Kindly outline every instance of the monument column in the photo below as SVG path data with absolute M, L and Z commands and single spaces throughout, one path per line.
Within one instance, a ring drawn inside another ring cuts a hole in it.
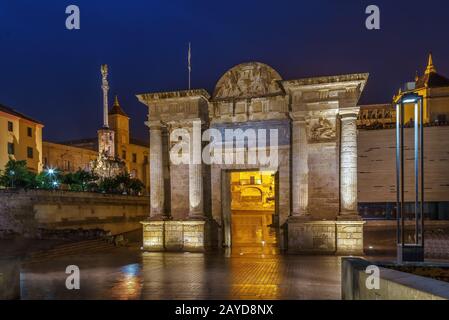
M 336 255 L 342 255 L 354 254 L 356 255 L 363 254 L 363 228 L 364 222 L 358 214 L 357 189 L 357 117 L 359 108 L 350 108 L 341 110 L 340 109 L 341 123 L 340 168 L 340 211 L 336 223 L 336 244 L 337 248 Z
M 151 205 L 150 214 L 150 218 L 154 219 L 163 218 L 165 217 L 164 206 L 164 182 L 163 171 L 162 126 L 161 121 L 149 121 L 148 125 L 150 129 L 150 207 Z
M 352 108 L 349 110 L 340 111 L 341 119 L 341 135 L 340 158 L 340 218 L 351 217 L 358 217 L 357 200 L 357 128 L 356 119 L 357 121 L 358 108 Z
M 203 196 L 203 186 L 202 163 L 202 156 L 201 158 L 202 150 L 201 127 L 201 119 L 195 119 L 190 122 L 190 143 L 189 182 L 189 219 L 204 219 Z
M 306 125 L 304 117 L 299 118 L 294 118 L 292 122 L 292 217 L 306 218 L 308 215 L 308 155 L 307 148 Z

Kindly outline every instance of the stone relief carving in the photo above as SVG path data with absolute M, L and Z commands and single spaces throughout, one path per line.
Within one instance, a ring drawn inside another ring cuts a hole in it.
M 310 142 L 323 142 L 335 140 L 336 136 L 335 122 L 327 118 L 321 116 L 317 119 L 310 119 L 308 122 L 308 138 Z
M 261 63 L 253 62 L 238 65 L 226 72 L 217 83 L 214 94 L 214 99 L 239 98 L 247 98 L 272 94 L 280 93 L 282 92 L 277 82 L 281 77 L 276 71 L 267 65 Z

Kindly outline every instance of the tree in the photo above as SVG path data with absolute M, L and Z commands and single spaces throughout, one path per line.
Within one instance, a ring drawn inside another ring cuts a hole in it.
M 72 191 L 87 191 L 89 190 L 89 186 L 97 180 L 98 180 L 98 177 L 92 173 L 84 170 L 79 169 L 79 170 L 73 173 L 69 173 L 65 174 L 62 178 L 62 183 L 67 184 Z
M 135 195 L 139 195 L 145 187 L 144 183 L 138 179 L 134 178 L 135 179 L 131 179 L 130 182 L 129 186 L 130 192 L 128 193 Z
M 39 173 L 36 177 L 36 188 L 41 189 L 53 190 L 59 188 L 59 186 L 64 176 L 58 171 L 54 169 L 48 169 Z
M 0 177 L 0 185 L 10 188 L 33 188 L 35 184 L 35 174 L 28 169 L 26 160 L 20 160 L 20 161 L 10 158 L 6 165 L 3 173 Z
M 98 185 L 98 191 L 99 191 L 103 193 L 119 193 L 119 184 L 117 179 L 115 178 L 105 177 L 101 179 Z

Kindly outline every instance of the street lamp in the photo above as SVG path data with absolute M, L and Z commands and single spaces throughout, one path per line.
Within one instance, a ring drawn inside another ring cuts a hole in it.
M 56 170 L 53 168 L 50 167 L 46 169 L 46 173 L 50 178 L 50 183 L 52 188 L 55 189 L 58 187 L 58 182 L 56 178 Z
M 398 263 L 409 261 L 424 261 L 424 187 L 423 134 L 423 101 L 422 96 L 413 93 L 402 95 L 396 106 L 396 178 L 397 200 L 397 255 Z M 404 114 L 405 104 L 414 104 L 414 192 L 415 190 L 414 205 L 415 237 L 413 243 L 406 243 L 405 232 L 404 205 L 405 200 L 404 169 Z
M 11 187 L 14 188 L 15 172 L 16 171 L 12 170 L 10 171 L 11 181 Z

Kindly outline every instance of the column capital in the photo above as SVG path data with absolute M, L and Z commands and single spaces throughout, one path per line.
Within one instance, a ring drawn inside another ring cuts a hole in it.
M 307 112 L 303 111 L 298 111 L 300 112 L 290 112 L 289 114 L 290 118 L 294 124 L 295 123 L 297 122 L 300 123 L 304 123 L 306 122 Z
M 339 110 L 339 115 L 340 115 L 342 120 L 358 119 L 357 118 L 359 113 L 360 107 L 352 107 L 348 108 L 344 108 Z
M 145 121 L 144 123 L 150 130 L 153 129 L 161 129 L 163 125 L 163 123 L 159 120 L 152 120 L 150 121 Z
M 167 124 L 170 128 L 174 129 L 175 128 L 184 128 L 189 129 L 193 127 L 193 123 L 195 122 L 199 122 L 202 127 L 206 122 L 200 118 L 188 118 L 190 119 L 175 120 L 167 122 Z

